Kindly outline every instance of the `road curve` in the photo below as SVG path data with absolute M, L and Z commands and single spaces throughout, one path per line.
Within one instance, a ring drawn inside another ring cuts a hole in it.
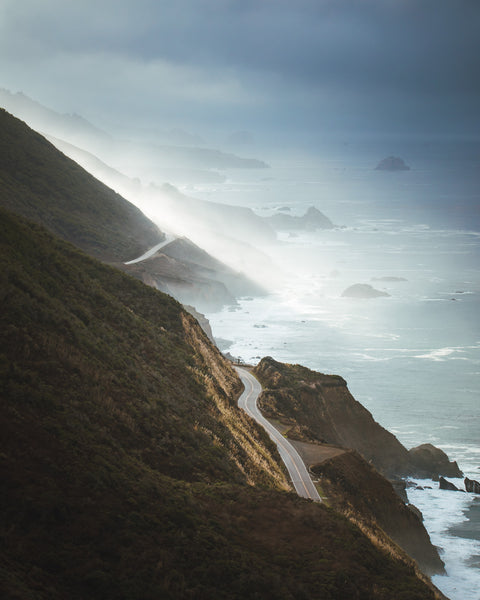
M 158 250 L 165 246 L 169 244 L 177 237 L 171 234 L 166 234 L 165 240 L 156 245 L 139 257 L 124 263 L 126 265 L 134 264 L 145 260 L 149 258 L 155 254 Z
M 264 418 L 257 407 L 257 399 L 262 390 L 261 386 L 257 379 L 249 372 L 245 369 L 239 367 L 235 367 L 238 374 L 243 383 L 245 388 L 238 401 L 238 406 L 244 410 L 266 430 L 270 437 L 276 444 L 281 457 L 286 466 L 293 484 L 297 493 L 302 497 L 311 499 L 318 502 L 322 502 L 316 488 L 313 483 L 303 461 L 296 450 L 271 423 Z

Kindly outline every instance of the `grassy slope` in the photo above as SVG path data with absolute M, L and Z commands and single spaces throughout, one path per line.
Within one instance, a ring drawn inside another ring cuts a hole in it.
M 406 599 L 433 598 L 433 593 L 416 578 L 412 568 L 379 552 L 359 530 L 331 511 L 281 490 L 287 486 L 268 440 L 234 404 L 239 381 L 196 324 L 175 301 L 121 273 L 84 256 L 69 245 L 52 238 L 46 231 L 3 211 L 0 216 L 1 372 L 0 451 L 3 490 L 0 496 L 0 589 L 3 597 L 23 599 L 167 598 L 359 598 Z
M 163 234 L 134 206 L 90 175 L 75 163 L 66 157 L 44 138 L 30 129 L 27 125 L 0 108 L 0 205 L 45 226 L 57 235 L 73 243 L 95 257 L 108 261 L 125 261 L 134 258 L 163 239 Z
M 446 572 L 437 550 L 432 544 L 419 516 L 406 505 L 395 492 L 390 482 L 383 477 L 355 451 L 349 451 L 314 466 L 312 470 L 321 480 L 322 489 L 326 492 L 329 505 L 348 517 L 365 531 L 369 537 L 384 547 L 389 547 L 393 554 L 400 552 L 395 543 L 417 561 L 422 571 L 430 575 Z

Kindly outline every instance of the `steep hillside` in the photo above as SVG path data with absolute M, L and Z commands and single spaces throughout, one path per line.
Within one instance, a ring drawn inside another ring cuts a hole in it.
M 136 276 L 149 285 L 153 285 L 162 291 L 170 294 L 184 304 L 194 304 L 198 310 L 208 312 L 220 310 L 223 306 L 237 304 L 236 298 L 249 295 L 263 295 L 266 291 L 241 273 L 235 271 L 213 257 L 186 238 L 178 238 L 165 246 L 149 259 L 135 264 L 120 266 L 123 270 Z
M 207 599 L 211 598 L 314 599 L 430 599 L 439 596 L 416 576 L 412 566 L 379 550 L 355 527 L 325 507 L 301 499 L 290 492 L 278 456 L 265 434 L 235 406 L 240 380 L 193 320 L 174 300 L 132 278 L 86 256 L 39 227 L 1 209 L 0 220 L 0 337 L 0 454 L 2 481 L 0 500 L 0 594 L 7 599 Z
M 312 467 L 312 471 L 321 481 L 322 490 L 326 493 L 330 505 L 356 523 L 373 539 L 385 547 L 390 548 L 392 553 L 398 552 L 398 548 L 391 544 L 391 539 L 410 556 L 417 561 L 423 572 L 429 575 L 444 573 L 444 567 L 437 550 L 432 544 L 417 511 L 413 510 L 403 502 L 394 490 L 390 482 L 383 477 L 359 455 L 354 450 L 343 453 Z
M 49 407 L 59 411 L 67 402 L 93 411 L 91 425 L 97 430 L 97 443 L 105 436 L 106 445 L 116 445 L 108 438 L 116 428 L 124 443 L 132 439 L 132 450 L 140 453 L 152 466 L 169 474 L 187 479 L 221 479 L 223 469 L 228 480 L 259 482 L 268 479 L 260 455 L 249 461 L 247 448 L 256 444 L 238 434 L 236 442 L 223 421 L 234 419 L 246 433 L 250 426 L 232 401 L 241 384 L 231 366 L 210 343 L 193 318 L 174 300 L 113 269 L 92 260 L 51 237 L 44 231 L 16 221 L 12 215 L 2 211 L 1 230 L 2 347 L 13 367 L 1 372 L 6 393 L 26 402 L 31 409 Z M 213 390 L 207 384 L 211 369 L 204 366 L 212 360 L 213 355 L 217 374 Z M 211 448 L 204 457 L 201 451 L 202 440 L 215 440 L 216 449 Z M 234 469 L 227 455 L 241 465 L 241 473 Z M 278 471 L 272 461 L 272 471 Z
M 235 303 L 235 296 L 263 293 L 261 288 L 243 275 L 235 272 L 187 240 L 179 240 L 169 245 L 171 256 L 163 253 L 157 258 L 130 266 L 123 266 L 124 262 L 136 258 L 152 246 L 165 239 L 165 235 L 132 204 L 95 179 L 42 137 L 5 111 L 0 110 L 0 205 L 47 227 L 51 231 L 95 257 L 118 266 L 185 303 L 196 305 L 201 310 L 217 310 L 225 305 Z M 142 192 L 131 181 L 130 194 Z
M 105 261 L 125 261 L 136 257 L 152 246 L 164 239 L 164 234 L 135 207 L 87 173 L 75 163 L 66 157 L 41 136 L 0 108 L 0 205 L 45 226 L 57 235 L 69 241 L 90 254 Z

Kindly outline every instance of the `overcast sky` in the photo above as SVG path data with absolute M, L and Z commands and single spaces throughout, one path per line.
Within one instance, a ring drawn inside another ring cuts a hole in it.
M 1 0 L 0 5 L 0 87 L 23 93 L 61 112 L 77 112 L 100 126 L 114 127 L 126 122 L 159 128 L 181 127 L 204 136 L 210 128 L 225 132 L 239 130 L 309 134 L 405 133 L 480 135 L 480 1 L 474 0 L 54 0 Z

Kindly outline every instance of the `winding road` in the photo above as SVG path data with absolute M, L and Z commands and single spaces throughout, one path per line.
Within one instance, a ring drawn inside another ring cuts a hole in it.
M 171 234 L 166 234 L 165 240 L 156 245 L 139 257 L 124 263 L 126 265 L 134 264 L 145 260 L 149 258 L 155 254 L 158 250 L 165 246 L 169 244 L 177 237 Z
M 266 430 L 270 437 L 276 444 L 281 457 L 286 466 L 295 489 L 299 496 L 321 502 L 321 499 L 315 486 L 312 481 L 305 465 L 303 461 L 296 450 L 271 423 L 264 418 L 257 407 L 257 399 L 262 390 L 261 385 L 255 377 L 245 369 L 239 367 L 235 367 L 238 374 L 243 383 L 245 388 L 238 401 L 238 406 L 244 410 Z

